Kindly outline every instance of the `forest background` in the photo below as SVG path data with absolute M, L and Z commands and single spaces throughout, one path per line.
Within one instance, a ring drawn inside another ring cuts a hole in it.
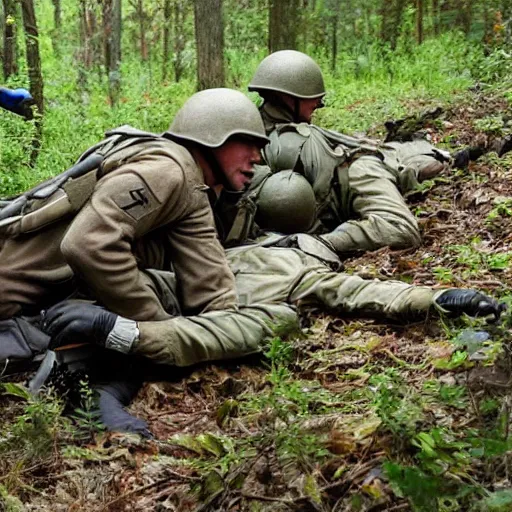
M 360 0 L 277 0 L 270 3 L 266 0 L 204 0 L 193 3 L 183 0 L 51 0 L 3 0 L 0 6 L 0 31 L 3 35 L 2 64 L 5 86 L 29 86 L 39 109 L 34 120 L 28 125 L 9 116 L 0 118 L 0 168 L 10 170 L 0 175 L 0 194 L 7 195 L 67 168 L 82 151 L 97 141 L 105 130 L 125 123 L 156 132 L 165 130 L 183 101 L 198 88 L 225 86 L 245 90 L 255 67 L 268 52 L 284 48 L 300 49 L 318 60 L 327 78 L 327 109 L 319 113 L 318 123 L 342 131 L 366 130 L 373 124 L 404 113 L 404 101 L 410 98 L 444 98 L 471 85 L 476 80 L 490 82 L 505 76 L 510 69 L 509 57 L 511 0 Z
M 211 365 L 188 374 L 173 373 L 173 383 L 147 383 L 131 410 L 148 421 L 156 439 L 148 442 L 103 433 L 95 415 L 92 394 L 86 380 L 79 382 L 81 406 L 71 411 L 52 389 L 35 399 L 22 386 L 2 379 L 0 441 L 0 511 L 227 510 L 381 511 L 390 510 L 502 512 L 512 510 L 511 453 L 512 318 L 509 313 L 501 325 L 489 326 L 478 320 L 432 322 L 406 327 L 342 318 L 317 312 L 310 320 L 307 338 L 272 339 L 262 358 L 249 364 Z M 29 87 L 36 101 L 31 120 L 0 112 L 0 196 L 12 195 L 67 168 L 108 129 L 124 124 L 156 132 L 164 131 L 183 102 L 199 88 L 225 86 L 245 91 L 256 66 L 270 51 L 294 47 L 314 57 L 323 69 L 327 88 L 326 107 L 317 113 L 315 123 L 343 132 L 385 136 L 384 122 L 441 106 L 444 112 L 421 127 L 433 142 L 452 151 L 512 134 L 512 0 L 195 0 L 2 0 L 0 7 L 1 56 L 5 87 Z M 425 183 L 408 199 L 421 227 L 424 244 L 411 251 L 382 251 L 345 261 L 345 270 L 369 278 L 396 279 L 432 286 L 480 287 L 512 306 L 512 159 L 491 153 L 464 169 Z

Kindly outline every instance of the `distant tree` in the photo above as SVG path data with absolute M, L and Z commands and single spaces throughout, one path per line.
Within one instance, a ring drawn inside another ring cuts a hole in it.
M 339 25 L 340 3 L 338 0 L 330 0 L 330 13 L 332 30 L 331 37 L 331 70 L 334 72 L 336 69 L 336 65 L 338 49 L 338 31 Z
M 25 34 L 26 54 L 30 91 L 34 100 L 38 113 L 35 120 L 35 126 L 36 130 L 34 138 L 32 141 L 32 149 L 30 161 L 33 166 L 37 159 L 42 139 L 42 123 L 44 111 L 43 79 L 41 71 L 41 61 L 39 47 L 39 41 L 38 30 L 33 0 L 21 0 L 22 15 Z
M 439 0 L 432 0 L 432 9 L 433 27 L 433 31 L 435 36 L 438 36 L 440 33 L 440 11 Z
M 39 48 L 39 40 L 37 24 L 33 0 L 21 0 L 22 12 L 25 35 L 27 64 L 30 87 L 30 91 L 33 97 L 39 113 L 42 116 L 44 112 L 43 82 L 41 70 L 41 62 Z
M 174 57 L 173 61 L 174 69 L 175 81 L 179 82 L 182 76 L 184 70 L 183 53 L 184 53 L 186 37 L 185 32 L 185 20 L 188 14 L 187 5 L 187 0 L 174 0 Z
M 162 74 L 162 79 L 164 82 L 167 78 L 169 58 L 169 51 L 172 9 L 171 11 L 171 0 L 164 0 L 163 13 L 164 22 L 163 23 L 163 51 Z
M 423 0 L 416 0 L 416 39 L 418 44 L 421 44 L 423 41 L 423 27 L 424 19 L 423 21 L 424 11 L 424 4 Z
M 142 61 L 146 61 L 148 58 L 148 48 L 146 36 L 147 28 L 148 15 L 145 9 L 143 0 L 133 0 L 129 3 L 134 7 L 138 24 L 139 30 L 140 52 L 140 56 Z
M 103 0 L 103 23 L 104 41 L 105 63 L 108 74 L 109 97 L 112 106 L 118 105 L 121 81 L 120 71 L 121 53 L 122 7 L 121 0 Z
M 3 39 L 3 70 L 4 80 L 7 80 L 12 74 L 17 74 L 18 70 L 16 46 L 16 0 L 3 0 L 3 11 L 4 17 L 3 24 L 4 28 Z
M 61 26 L 62 14 L 61 4 L 61 0 L 52 0 L 54 8 L 54 26 L 51 34 L 53 50 L 57 56 L 60 52 L 59 45 Z
M 197 86 L 198 90 L 216 87 L 223 87 L 225 83 L 224 64 L 224 60 L 223 56 L 224 50 L 223 22 L 222 7 L 222 0 L 195 0 L 195 33 L 197 52 Z
M 299 0 L 270 0 L 269 15 L 269 43 L 268 45 L 270 53 L 284 49 L 297 49 L 297 33 L 300 22 L 299 10 L 300 4 Z

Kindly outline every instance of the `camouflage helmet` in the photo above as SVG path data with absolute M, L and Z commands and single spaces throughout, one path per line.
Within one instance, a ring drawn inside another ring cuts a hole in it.
M 305 232 L 312 227 L 315 220 L 316 204 L 314 192 L 308 181 L 301 175 L 291 170 L 286 170 L 274 174 L 267 179 L 260 190 L 257 201 L 257 210 L 255 220 L 259 227 L 266 230 L 276 231 L 285 234 Z
M 189 98 L 177 113 L 169 129 L 165 134 L 182 139 L 192 141 L 211 148 L 217 148 L 224 144 L 230 136 L 239 135 L 253 138 L 260 142 L 263 147 L 268 141 L 261 117 L 257 108 L 248 97 L 241 92 L 226 88 L 217 88 L 200 91 Z
M 325 95 L 325 88 L 321 70 L 317 63 L 310 57 L 303 53 L 293 50 L 282 50 L 274 53 L 266 57 L 259 65 L 248 87 L 249 91 L 274 91 L 288 94 L 297 98 L 306 99 L 319 98 Z

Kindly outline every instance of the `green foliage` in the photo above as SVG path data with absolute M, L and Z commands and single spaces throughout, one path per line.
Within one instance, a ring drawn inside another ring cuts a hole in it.
M 4 425 L 3 437 L 0 441 L 0 453 L 6 454 L 14 450 L 22 455 L 22 459 L 29 461 L 45 457 L 49 455 L 62 431 L 67 431 L 70 423 L 61 415 L 65 404 L 56 396 L 51 389 L 37 396 L 30 395 L 18 385 L 10 384 L 2 384 L 4 390 L 11 395 L 15 395 L 25 400 L 23 411 L 13 424 Z
M 510 512 L 512 509 L 512 490 L 508 489 L 504 489 L 491 493 L 486 497 L 477 503 L 471 508 L 471 512 Z
M 493 201 L 494 206 L 487 216 L 486 222 L 492 223 L 498 219 L 508 217 L 512 217 L 512 198 L 508 197 L 498 196 Z
M 97 392 L 90 387 L 87 380 L 79 380 L 79 390 L 81 398 L 81 406 L 75 409 L 71 417 L 74 421 L 76 428 L 74 434 L 75 439 L 85 441 L 90 441 L 94 434 L 106 430 L 100 419 L 100 412 L 98 406 Z
M 10 495 L 8 491 L 4 486 L 0 484 L 0 510 L 3 512 L 24 512 L 25 509 L 22 503 L 17 497 Z
M 438 510 L 439 501 L 446 495 L 454 494 L 456 490 L 457 486 L 448 480 L 439 476 L 433 476 L 416 467 L 410 467 L 395 463 L 388 462 L 384 464 L 384 470 L 395 493 L 399 496 L 409 498 L 415 512 L 430 512 Z
M 383 372 L 372 375 L 369 381 L 370 388 L 374 393 L 374 398 L 372 404 L 376 413 L 382 421 L 382 427 L 388 430 L 395 435 L 397 439 L 401 438 L 404 434 L 411 435 L 415 432 L 417 425 L 423 420 L 423 413 L 422 408 L 418 401 L 418 396 L 413 389 L 405 385 L 399 371 L 395 368 L 386 368 Z

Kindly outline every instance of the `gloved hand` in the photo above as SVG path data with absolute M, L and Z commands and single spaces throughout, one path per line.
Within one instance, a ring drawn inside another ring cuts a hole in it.
M 108 431 L 126 432 L 139 434 L 146 438 L 153 438 L 146 422 L 129 414 L 123 407 L 128 406 L 140 388 L 140 382 L 120 381 L 115 381 L 104 385 L 100 385 L 96 387 L 99 393 L 99 400 L 100 418 Z
M 491 320 L 495 322 L 499 320 L 501 313 L 505 311 L 507 307 L 504 303 L 499 303 L 494 299 L 478 291 L 469 289 L 452 289 L 444 292 L 436 299 L 436 303 L 444 309 L 458 316 L 464 313 L 474 317 L 485 317 L 491 315 L 495 317 Z
M 68 301 L 60 303 L 41 313 L 42 328 L 52 339 L 50 343 L 50 348 L 55 348 L 70 343 L 80 341 L 89 341 L 104 346 L 107 338 L 109 334 L 112 330 L 118 316 L 98 306 L 83 302 Z

